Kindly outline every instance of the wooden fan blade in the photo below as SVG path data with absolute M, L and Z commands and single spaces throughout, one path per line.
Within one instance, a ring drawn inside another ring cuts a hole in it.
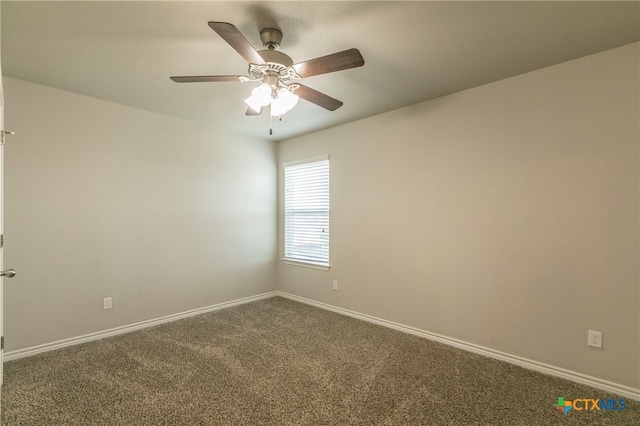
M 301 77 L 304 78 L 322 74 L 363 66 L 364 64 L 364 60 L 358 49 L 354 48 L 299 63 L 292 66 Z
M 308 101 L 318 105 L 330 111 L 333 111 L 342 106 L 343 102 L 329 96 L 306 86 L 296 83 L 300 86 L 296 90 L 295 88 L 294 94 Z
M 256 50 L 236 27 L 230 23 L 210 21 L 208 25 L 217 33 L 249 63 L 262 64 L 266 63 Z
M 264 108 L 261 107 L 259 112 L 256 112 L 253 108 L 249 107 L 248 107 L 246 112 L 245 115 L 250 116 L 257 116 L 261 114 L 262 114 Z
M 213 82 L 236 81 L 241 81 L 242 76 L 236 75 L 223 75 L 219 76 L 174 76 L 169 78 L 178 83 L 208 82 Z

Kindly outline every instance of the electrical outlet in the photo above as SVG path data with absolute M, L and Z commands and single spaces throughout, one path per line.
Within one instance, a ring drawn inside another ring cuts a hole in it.
M 588 332 L 588 346 L 589 346 L 602 349 L 603 345 L 602 332 L 598 331 L 590 330 Z
M 107 297 L 103 299 L 103 308 L 104 310 L 111 309 L 112 307 L 112 299 L 111 297 Z
M 337 292 L 338 288 L 338 282 L 337 280 L 333 280 L 333 290 L 336 290 Z

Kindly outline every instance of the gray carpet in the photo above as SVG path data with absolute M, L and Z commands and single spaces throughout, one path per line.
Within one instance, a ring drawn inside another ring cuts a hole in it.
M 7 425 L 338 425 L 640 425 L 640 404 L 626 399 L 627 409 L 623 411 L 572 411 L 565 415 L 553 408 L 560 395 L 566 399 L 619 397 L 427 340 L 278 297 L 214 312 L 135 332 L 5 363 L 5 382 L 2 394 L 2 424 Z

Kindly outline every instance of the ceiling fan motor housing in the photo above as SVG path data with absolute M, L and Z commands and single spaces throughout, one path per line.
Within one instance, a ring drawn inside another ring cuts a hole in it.
M 293 65 L 293 60 L 287 55 L 279 51 L 267 50 L 258 51 L 259 55 L 263 58 L 265 62 L 269 64 L 269 63 L 278 64 L 284 67 L 288 67 Z
M 280 30 L 273 28 L 265 28 L 260 33 L 261 40 L 265 49 L 258 52 L 267 65 L 250 64 L 249 69 L 249 73 L 253 79 L 261 79 L 269 75 L 278 76 L 283 82 L 289 80 L 291 77 L 288 70 L 293 64 L 293 60 L 287 55 L 278 50 L 283 36 Z
M 287 55 L 279 51 L 271 50 L 261 50 L 257 52 L 267 64 L 249 64 L 249 74 L 254 79 L 260 79 L 269 74 L 278 75 L 283 82 L 298 76 L 293 75 L 290 67 L 293 65 L 293 60 Z

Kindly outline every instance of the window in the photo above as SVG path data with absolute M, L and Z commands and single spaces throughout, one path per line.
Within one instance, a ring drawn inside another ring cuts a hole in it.
M 325 269 L 329 268 L 329 163 L 328 156 L 323 156 L 284 164 L 284 211 L 285 215 L 284 236 L 284 261 L 307 264 Z

